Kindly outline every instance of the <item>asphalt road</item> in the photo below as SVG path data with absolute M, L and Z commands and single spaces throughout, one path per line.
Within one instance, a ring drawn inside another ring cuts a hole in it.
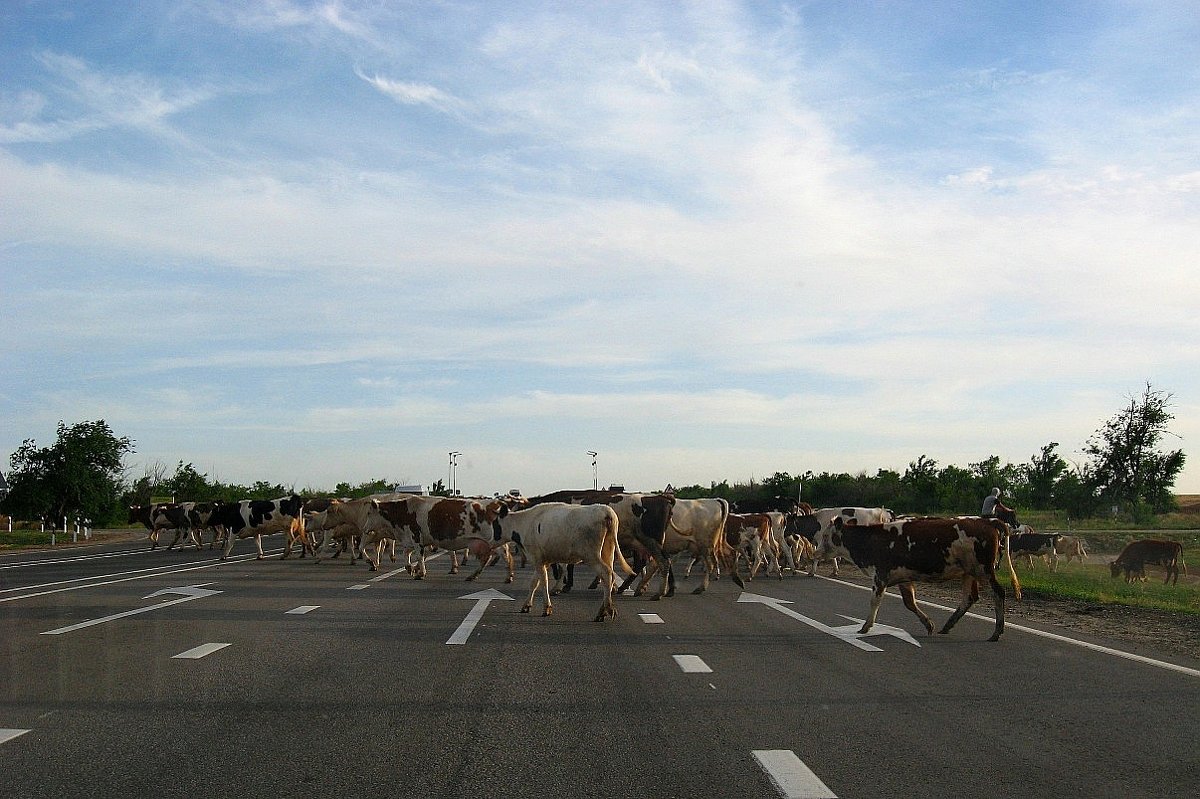
M 599 601 L 580 576 L 575 593 L 556 598 L 553 617 L 518 614 L 530 571 L 518 571 L 518 587 L 504 585 L 502 568 L 492 567 L 475 584 L 447 574 L 447 558 L 433 559 L 428 580 L 414 581 L 386 562 L 377 574 L 345 561 L 253 560 L 251 542 L 241 542 L 225 564 L 208 552 L 153 552 L 141 541 L 0 557 L 0 797 L 248 797 L 252 796 L 591 797 L 1007 797 L 1158 797 L 1190 793 L 1200 772 L 1200 663 L 1166 655 L 1129 660 L 1113 642 L 1044 637 L 1011 625 L 999 643 L 988 643 L 992 620 L 967 617 L 948 635 L 929 637 L 897 599 L 885 600 L 876 634 L 861 639 L 848 632 L 867 611 L 869 594 L 842 582 L 803 576 L 755 580 L 744 592 L 724 578 L 701 597 L 689 593 L 696 579 L 662 602 L 622 595 L 615 622 L 592 623 Z M 479 591 L 501 593 L 510 599 L 465 598 Z M 926 606 L 938 627 L 949 612 Z

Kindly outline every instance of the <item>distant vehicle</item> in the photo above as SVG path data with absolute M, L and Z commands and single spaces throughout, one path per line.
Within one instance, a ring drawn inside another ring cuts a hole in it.
M 426 496 L 429 494 L 428 487 L 421 484 L 410 484 L 408 485 L 396 485 L 393 489 L 393 493 L 402 493 Z

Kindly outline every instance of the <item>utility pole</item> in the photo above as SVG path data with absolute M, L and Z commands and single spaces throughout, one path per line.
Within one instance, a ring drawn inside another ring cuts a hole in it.
M 448 489 L 450 496 L 456 496 L 457 492 L 456 488 L 455 477 L 457 463 L 456 458 L 464 453 L 456 451 L 449 451 L 449 470 L 448 481 L 449 479 Z
M 593 457 L 591 463 L 593 474 L 593 486 L 594 490 L 598 490 L 598 468 L 597 463 L 598 453 L 595 451 L 588 451 L 587 454 Z

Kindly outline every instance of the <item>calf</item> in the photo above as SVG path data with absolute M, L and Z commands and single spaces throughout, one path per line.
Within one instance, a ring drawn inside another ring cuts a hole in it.
M 1072 559 L 1078 559 L 1080 563 L 1086 563 L 1086 559 L 1088 554 L 1086 550 L 1086 542 L 1080 537 L 1068 535 L 1060 535 L 1058 540 L 1055 545 L 1055 549 L 1059 557 L 1065 557 L 1068 565 Z
M 781 580 L 782 571 L 772 545 L 771 533 L 773 521 L 766 513 L 730 513 L 725 525 L 725 542 L 732 551 L 732 573 L 737 576 L 738 561 L 739 555 L 745 555 L 749 563 L 748 579 L 752 581 L 765 557 L 768 564 L 767 572 L 769 575 L 772 562 Z
M 626 574 L 635 574 L 625 560 L 618 545 L 619 522 L 616 511 L 607 504 L 579 505 L 551 502 L 539 504 L 524 510 L 512 511 L 502 505 L 494 523 L 493 543 L 512 542 L 525 551 L 534 570 L 529 596 L 521 609 L 522 614 L 530 612 L 539 586 L 544 588 L 544 616 L 552 615 L 553 608 L 550 595 L 548 566 L 558 563 L 574 564 L 583 561 L 592 566 L 601 579 L 602 603 L 593 621 L 599 622 L 618 615 L 612 598 L 615 579 L 614 562 L 618 563 Z
M 1143 581 L 1147 580 L 1144 568 L 1146 564 L 1162 565 L 1166 570 L 1165 585 L 1173 580 L 1177 585 L 1180 568 L 1186 576 L 1186 565 L 1184 561 L 1182 544 L 1175 541 L 1152 539 L 1144 539 L 1131 542 L 1125 546 L 1115 561 L 1110 564 L 1112 577 L 1115 578 L 1123 570 L 1125 574 L 1125 580 L 1128 584 L 1136 577 Z
M 958 579 L 962 581 L 962 601 L 940 631 L 946 634 L 979 598 L 979 582 L 986 579 L 995 597 L 996 623 L 990 641 L 998 641 L 1004 629 L 1005 593 L 996 576 L 1007 526 L 996 518 L 919 518 L 869 525 L 850 525 L 837 518 L 831 531 L 821 534 L 818 555 L 848 557 L 874 580 L 874 592 L 868 617 L 859 632 L 865 635 L 874 624 L 885 589 L 897 585 L 906 607 L 917 616 L 930 634 L 934 631 L 931 619 L 916 605 L 914 581 L 932 582 Z M 1009 557 L 1005 557 L 1017 599 L 1021 598 L 1020 585 Z

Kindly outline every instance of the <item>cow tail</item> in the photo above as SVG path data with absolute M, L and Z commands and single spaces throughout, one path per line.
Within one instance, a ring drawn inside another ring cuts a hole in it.
M 626 576 L 631 576 L 636 573 L 625 559 L 620 547 L 618 539 L 618 534 L 619 524 L 616 519 L 615 514 L 610 514 L 606 519 L 605 523 L 607 528 L 606 535 L 611 537 L 614 547 L 614 564 L 619 565 Z
M 1022 591 L 1021 586 L 1011 559 L 1010 532 L 1006 527 L 1004 537 L 1004 548 L 1005 558 L 1013 587 L 1015 600 L 1022 600 Z

